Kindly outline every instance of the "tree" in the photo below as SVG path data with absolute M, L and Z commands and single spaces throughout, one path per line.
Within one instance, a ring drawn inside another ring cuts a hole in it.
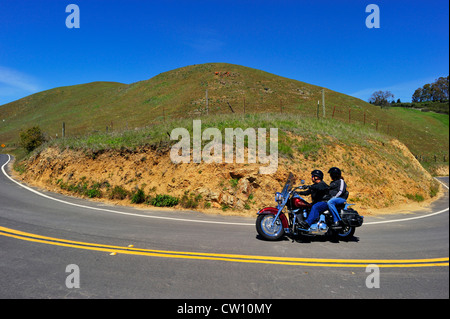
M 390 102 L 394 99 L 394 95 L 389 91 L 385 91 L 385 92 L 380 90 L 373 93 L 369 100 L 372 104 L 383 107 L 385 107 L 389 106 Z
M 433 101 L 441 101 L 448 100 L 449 98 L 449 77 L 445 78 L 446 77 L 441 77 L 437 79 L 431 84 L 432 98 Z
M 422 101 L 430 101 L 432 99 L 432 95 L 431 84 L 425 84 L 422 89 Z
M 426 84 L 421 88 L 416 89 L 412 96 L 412 102 L 438 101 L 442 102 L 449 100 L 449 76 L 445 77 L 441 77 L 435 80 L 435 82 Z
M 412 102 L 422 102 L 422 88 L 418 88 L 418 90 L 417 88 L 412 96 Z
M 44 143 L 46 139 L 39 126 L 35 126 L 27 130 L 20 133 L 20 145 L 24 148 L 29 152 L 31 152 Z

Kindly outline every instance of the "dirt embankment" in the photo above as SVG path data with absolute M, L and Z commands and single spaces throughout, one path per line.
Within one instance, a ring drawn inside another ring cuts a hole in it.
M 274 205 L 274 193 L 281 189 L 290 171 L 295 175 L 298 183 L 302 179 L 310 184 L 310 171 L 317 168 L 327 172 L 330 167 L 337 166 L 341 168 L 350 193 L 349 201 L 357 204 L 356 209 L 366 215 L 374 215 L 384 212 L 416 208 L 439 196 L 439 185 L 428 172 L 424 170 L 407 148 L 397 140 L 392 140 L 388 143 L 372 143 L 367 147 L 350 147 L 342 145 L 331 146 L 307 157 L 297 153 L 290 159 L 280 158 L 277 172 L 269 175 L 258 174 L 261 164 L 209 164 L 205 163 L 173 164 L 167 151 L 156 150 L 149 147 L 136 150 L 109 150 L 98 153 L 50 148 L 20 164 L 20 174 L 16 173 L 17 177 L 28 183 L 53 191 L 69 194 L 74 194 L 75 185 L 96 186 L 97 191 L 91 197 L 124 205 L 130 205 L 130 196 L 120 199 L 110 194 L 117 185 L 129 194 L 141 189 L 145 195 L 147 203 L 158 194 L 164 194 L 179 198 L 191 198 L 191 207 L 204 212 L 235 214 L 254 216 L 255 212 L 262 207 Z M 143 203 L 139 207 L 148 208 L 153 206 Z M 329 184 L 330 180 L 326 173 L 325 181 Z M 182 208 L 179 203 L 175 208 Z

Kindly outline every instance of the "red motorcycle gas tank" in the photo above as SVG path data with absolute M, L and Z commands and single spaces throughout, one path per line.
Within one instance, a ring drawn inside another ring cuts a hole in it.
M 304 200 L 298 196 L 293 196 L 291 199 L 291 207 L 293 207 L 295 209 L 300 208 L 304 209 L 307 208 L 311 208 L 312 206 L 312 205 Z

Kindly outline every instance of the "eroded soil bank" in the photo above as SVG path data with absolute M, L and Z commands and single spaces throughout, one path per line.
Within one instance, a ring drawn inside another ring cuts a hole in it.
M 307 156 L 297 153 L 291 158 L 280 158 L 278 169 L 274 174 L 260 174 L 259 169 L 262 164 L 211 164 L 203 163 L 175 164 L 171 161 L 168 149 L 164 150 L 148 147 L 132 150 L 108 150 L 96 153 L 83 150 L 49 148 L 21 163 L 16 163 L 16 177 L 28 183 L 51 191 L 101 200 L 123 205 L 135 205 L 142 208 L 153 208 L 152 201 L 158 195 L 168 195 L 179 200 L 176 209 L 192 209 L 209 213 L 235 214 L 239 215 L 252 216 L 261 208 L 267 206 L 274 206 L 274 193 L 280 191 L 289 173 L 293 173 L 297 179 L 297 185 L 303 179 L 310 184 L 310 170 L 321 169 L 326 173 L 330 167 L 337 166 L 341 168 L 350 193 L 349 202 L 355 203 L 358 211 L 366 216 L 399 211 L 406 212 L 417 209 L 440 196 L 440 185 L 419 163 L 403 144 L 394 139 L 388 143 L 372 142 L 370 147 L 351 147 L 340 145 L 329 146 L 313 156 Z M 131 198 L 139 189 L 144 197 L 140 204 L 131 204 Z M 330 178 L 326 175 L 325 182 L 330 183 Z

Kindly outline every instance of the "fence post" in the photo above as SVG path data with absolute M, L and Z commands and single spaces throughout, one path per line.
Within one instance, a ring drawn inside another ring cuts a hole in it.
M 334 106 L 332 116 L 332 120 L 334 118 L 335 110 L 336 110 L 336 106 Z
M 62 125 L 62 138 L 65 138 L 65 122 L 63 122 Z
M 323 111 L 323 115 L 324 119 L 326 117 L 325 108 L 325 93 L 323 88 L 322 91 L 322 99 Z
M 317 110 L 317 119 L 319 119 L 319 112 L 320 102 L 318 99 Z
M 206 88 L 206 98 L 205 96 L 206 102 L 206 112 L 208 116 L 209 114 L 209 104 L 208 95 L 208 91 Z

